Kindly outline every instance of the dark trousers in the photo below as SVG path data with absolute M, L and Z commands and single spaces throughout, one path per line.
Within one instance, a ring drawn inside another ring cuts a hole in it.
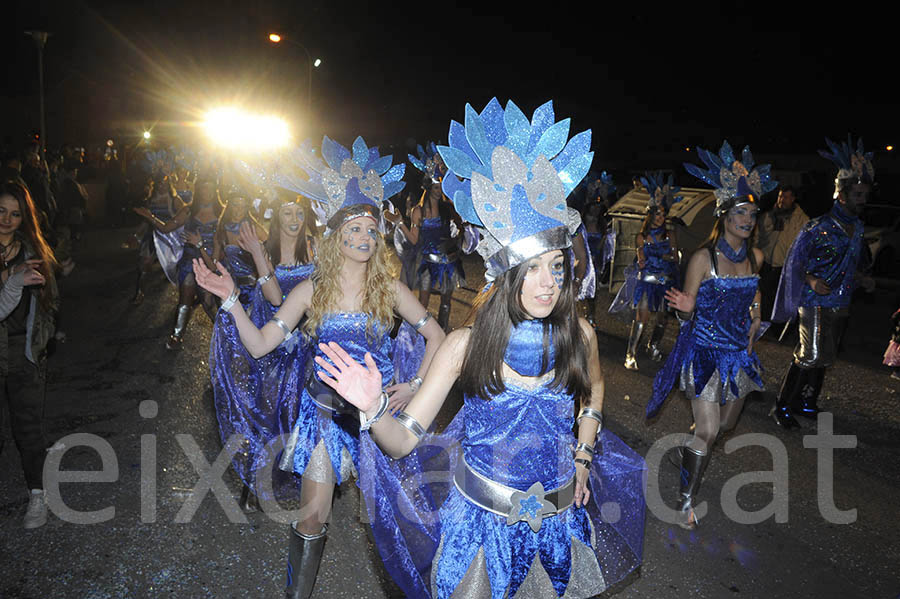
M 21 457 L 25 477 L 28 489 L 42 489 L 43 466 L 47 447 L 43 425 L 44 416 L 46 371 L 43 361 L 38 367 L 25 357 L 25 335 L 9 337 L 8 350 L 8 371 L 6 376 L 0 376 L 0 403 L 6 403 L 9 411 L 12 434 Z M 5 412 L 0 405 L 0 419 Z M 1 430 L 4 423 L 0 422 Z
M 779 283 L 782 271 L 782 267 L 776 267 L 764 262 L 760 270 L 760 277 L 759 286 L 761 297 L 761 314 L 763 320 L 768 320 L 771 316 L 775 301 L 775 297 Z

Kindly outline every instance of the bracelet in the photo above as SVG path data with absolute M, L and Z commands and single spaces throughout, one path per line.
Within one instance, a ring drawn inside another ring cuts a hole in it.
M 753 302 L 750 306 L 750 310 L 752 310 L 760 307 L 760 303 L 758 302 Z
M 227 299 L 221 304 L 220 309 L 228 312 L 231 308 L 237 301 L 239 297 L 238 289 L 239 288 L 235 287 Z
M 587 418 L 596 420 L 599 424 L 598 429 L 602 427 L 603 422 L 603 418 L 602 413 L 598 410 L 591 408 L 587 407 L 582 409 L 579 415 L 576 419 L 576 424 L 580 424 L 583 418 Z
M 419 331 L 427 322 L 431 317 L 430 313 L 426 311 L 426 314 L 417 323 L 413 325 L 414 330 Z
M 410 431 L 419 441 L 425 436 L 426 432 L 425 430 L 417 420 L 405 412 L 402 411 L 395 415 L 395 420 Z
M 583 458 L 575 458 L 574 461 L 576 464 L 580 464 L 584 466 L 586 469 L 590 470 L 592 464 L 592 460 L 587 459 Z
M 284 335 L 284 340 L 287 340 L 291 338 L 293 334 L 290 328 L 280 319 L 274 316 L 270 321 L 273 322 L 283 331 Z
M 578 443 L 575 448 L 573 453 L 576 453 L 580 451 L 584 452 L 593 457 L 594 453 L 594 447 L 591 446 L 585 443 Z
M 265 275 L 258 278 L 257 281 L 259 285 L 263 285 L 270 280 L 274 276 L 274 272 L 270 271 L 269 273 Z
M 363 431 L 369 430 L 371 426 L 375 423 L 384 415 L 387 410 L 388 402 L 388 397 L 386 393 L 382 391 L 380 398 L 380 403 L 377 411 L 374 417 L 369 420 L 361 409 L 360 412 L 360 430 Z
M 422 382 L 423 382 L 422 378 L 417 375 L 412 379 L 408 383 L 412 392 L 412 393 L 416 393 L 421 386 Z

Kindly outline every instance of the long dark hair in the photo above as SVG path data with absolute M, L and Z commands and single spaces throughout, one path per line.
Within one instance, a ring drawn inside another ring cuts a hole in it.
M 303 210 L 303 225 L 300 231 L 296 243 L 294 257 L 296 264 L 305 264 L 309 262 L 309 257 L 307 251 L 307 238 L 310 230 L 308 226 L 314 217 L 309 202 L 301 196 L 296 196 L 299 201 L 295 202 L 300 204 Z M 265 244 L 266 249 L 275 266 L 280 262 L 281 254 L 281 222 L 280 211 L 285 203 L 279 200 L 274 208 L 269 227 L 269 234 Z
M 527 268 L 527 261 L 500 275 L 489 288 L 482 291 L 476 299 L 470 319 L 474 318 L 458 382 L 464 395 L 489 398 L 506 390 L 502 375 L 503 358 L 508 344 L 511 327 L 527 319 L 528 315 L 521 304 L 520 295 Z M 587 372 L 587 349 L 575 309 L 576 302 L 573 281 L 571 252 L 563 249 L 565 270 L 564 282 L 559 298 L 550 315 L 544 319 L 544 355 L 542 363 L 546 369 L 550 328 L 552 324 L 555 355 L 554 375 L 551 388 L 564 389 L 579 401 L 590 397 L 591 385 Z
M 708 238 L 702 243 L 698 249 L 706 248 L 710 250 L 715 251 L 719 241 L 724 235 L 725 231 L 725 220 L 727 217 L 727 210 L 717 219 L 713 228 Z M 758 232 L 758 218 L 756 223 L 750 236 L 747 240 L 747 255 L 750 261 L 751 267 L 755 273 L 757 269 L 756 258 L 753 250 L 755 246 L 756 239 Z M 739 201 L 743 198 L 738 198 L 734 201 Z
M 38 269 L 44 277 L 46 281 L 41 291 L 39 301 L 44 309 L 50 310 L 54 292 L 55 284 L 54 272 L 58 265 L 51 248 L 44 238 L 40 228 L 36 210 L 28 189 L 23 185 L 15 181 L 5 181 L 0 186 L 0 196 L 7 195 L 11 196 L 17 200 L 22 216 L 22 221 L 16 232 L 29 244 L 36 257 L 42 261 Z M 5 269 L 7 265 L 0 256 L 0 269 Z M 19 252 L 25 252 L 23 247 Z
M 664 210 L 663 208 L 657 207 L 653 207 L 648 212 L 641 226 L 640 233 L 645 239 L 653 227 L 652 222 L 659 210 Z M 668 238 L 668 230 L 664 222 L 663 226 L 664 228 L 662 239 Z
M 202 207 L 201 203 L 197 201 L 198 193 L 200 186 L 208 184 L 213 186 L 213 196 L 211 200 L 214 212 L 218 218 L 223 210 L 221 199 L 220 201 L 218 186 L 213 178 L 205 177 L 201 177 L 195 180 L 193 198 L 189 206 L 190 214 L 194 218 Z

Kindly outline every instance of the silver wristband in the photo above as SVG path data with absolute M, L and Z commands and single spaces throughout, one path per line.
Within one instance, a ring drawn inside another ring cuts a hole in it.
M 275 273 L 270 271 L 269 273 L 265 275 L 258 278 L 257 281 L 260 285 L 262 285 L 269 281 L 269 280 L 273 278 L 274 274 Z
M 426 311 L 426 314 L 418 322 L 413 325 L 413 328 L 418 331 L 426 324 L 428 320 L 432 318 L 431 314 Z
M 576 420 L 576 424 L 580 424 L 583 418 L 587 418 L 595 420 L 599 423 L 599 428 L 602 428 L 603 418 L 602 413 L 598 410 L 591 408 L 583 408 L 580 413 Z
M 226 312 L 230 310 L 232 306 L 236 303 L 239 297 L 238 287 L 235 287 L 232 292 L 226 300 L 221 304 L 220 309 Z
M 380 398 L 380 403 L 376 414 L 370 419 L 367 418 L 364 412 L 360 409 L 360 430 L 365 431 L 369 430 L 371 426 L 375 423 L 386 413 L 388 404 L 388 397 L 386 393 L 382 391 Z
M 402 411 L 395 415 L 395 420 L 410 431 L 419 441 L 425 436 L 426 432 L 417 420 L 403 411 Z
M 291 338 L 293 334 L 290 328 L 280 319 L 274 316 L 270 321 L 273 322 L 283 331 L 284 335 L 284 339 L 287 340 Z
M 409 385 L 412 392 L 415 394 L 421 386 L 423 381 L 421 377 L 416 376 L 408 382 Z
M 594 455 L 594 447 L 591 446 L 585 443 L 578 443 L 575 448 L 573 453 L 576 453 L 580 451 L 588 454 L 592 459 Z

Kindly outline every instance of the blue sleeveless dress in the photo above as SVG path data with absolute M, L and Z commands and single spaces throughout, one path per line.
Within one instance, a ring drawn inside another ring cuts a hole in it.
M 764 387 L 761 375 L 762 367 L 755 352 L 748 354 L 749 333 L 752 322 L 749 311 L 758 287 L 759 276 L 719 276 L 713 266 L 709 277 L 701 282 L 697 295 L 693 320 L 682 323 L 678 338 L 672 352 L 654 379 L 652 395 L 647 407 L 647 417 L 655 416 L 678 379 L 682 390 L 692 399 L 717 401 L 721 404 L 741 398 L 750 392 Z
M 244 438 L 241 449 L 233 458 L 232 463 L 240 478 L 257 497 L 268 499 L 299 499 L 299 488 L 294 476 L 272 466 L 279 462 L 282 449 L 297 419 L 299 411 L 299 397 L 303 387 L 312 346 L 299 331 L 267 355 L 254 359 L 242 345 L 232 314 L 220 311 L 214 326 L 210 350 L 210 367 L 215 409 L 223 446 L 234 433 Z M 279 266 L 274 271 L 285 297 L 297 284 L 309 277 L 314 265 Z M 265 298 L 259 286 L 253 292 L 248 314 L 254 325 L 260 328 L 270 320 L 277 310 Z
M 438 217 L 423 219 L 419 236 L 419 265 L 417 269 L 417 279 L 415 287 L 420 288 L 424 287 L 442 294 L 452 291 L 458 286 L 465 284 L 465 275 L 456 245 L 450 234 L 449 224 Z
M 547 381 L 531 388 L 506 383 L 506 390 L 492 398 L 464 397 L 464 407 L 443 433 L 427 435 L 406 458 L 388 460 L 367 433 L 362 434 L 361 485 L 377 546 L 388 572 L 408 597 L 524 597 L 593 597 L 624 577 L 641 563 L 644 505 L 642 486 L 644 461 L 613 434 L 605 430 L 599 435 L 590 479 L 591 497 L 586 508 L 569 507 L 558 514 L 544 517 L 537 531 L 524 519 L 508 525 L 506 516 L 484 509 L 472 501 L 454 484 L 453 474 L 464 460 L 471 471 L 524 493 L 539 481 L 547 491 L 565 485 L 574 475 L 573 397 L 564 390 L 552 389 Z M 530 351 L 540 357 L 543 348 L 535 345 Z
M 645 238 L 643 246 L 645 265 L 643 269 L 637 272 L 632 303 L 632 307 L 637 307 L 646 294 L 649 311 L 658 312 L 664 305 L 665 292 L 676 284 L 677 270 L 677 264 L 663 258 L 671 252 L 671 244 L 668 237 L 659 240 L 657 236 L 663 233 L 662 228 L 651 230 Z
M 184 227 L 184 231 L 199 233 L 206 248 L 212 248 L 217 224 L 217 218 L 205 223 L 191 216 L 188 220 Z M 187 276 L 193 273 L 193 259 L 200 258 L 200 250 L 193 246 L 185 244 L 183 247 L 183 253 L 176 266 L 177 281 L 178 285 L 182 285 Z
M 310 368 L 301 394 L 298 417 L 294 424 L 281 467 L 320 482 L 334 480 L 339 484 L 354 472 L 359 472 L 359 412 L 347 406 L 339 406 L 340 411 L 332 411 L 329 407 L 334 398 L 329 388 L 320 381 L 313 371 L 316 362 L 309 360 Z M 390 386 L 394 378 L 391 331 L 373 322 L 372 332 L 367 332 L 370 316 L 363 313 L 340 312 L 327 315 L 317 329 L 312 355 L 326 358 L 318 347 L 319 343 L 336 342 L 354 359 L 363 364 L 365 352 L 371 353 L 382 376 L 383 386 Z M 325 471 L 329 463 L 332 472 Z

